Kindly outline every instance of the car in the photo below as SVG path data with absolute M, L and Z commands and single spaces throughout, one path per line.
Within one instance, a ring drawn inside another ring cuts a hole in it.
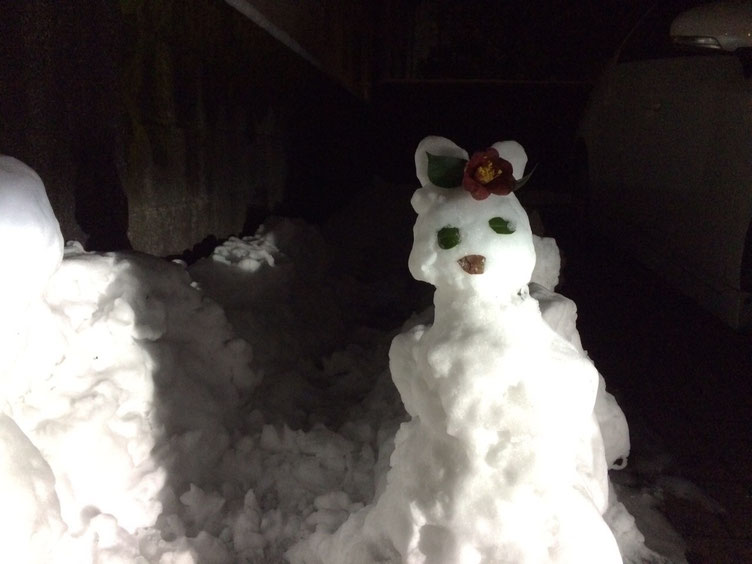
M 752 63 L 752 1 L 696 2 L 661 0 L 648 9 L 620 46 L 594 88 L 578 128 L 575 160 L 578 178 L 575 198 L 595 229 L 613 241 L 674 286 L 737 330 L 752 326 Z

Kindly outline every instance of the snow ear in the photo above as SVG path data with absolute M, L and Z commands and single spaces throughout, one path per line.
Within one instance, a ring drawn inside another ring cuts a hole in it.
M 417 190 L 416 190 L 411 199 L 411 204 L 415 212 L 419 215 L 424 213 L 430 209 L 439 199 L 443 198 L 443 195 L 439 194 L 438 189 L 432 186 L 426 186 Z
M 446 138 L 438 136 L 427 136 L 418 145 L 415 155 L 416 175 L 422 187 L 431 184 L 428 174 L 428 158 L 427 153 L 434 155 L 455 157 L 467 160 L 468 156 L 467 152 L 450 140 Z
M 508 141 L 498 142 L 493 145 L 493 148 L 496 149 L 500 157 L 511 163 L 513 168 L 513 175 L 516 180 L 521 179 L 524 175 L 524 170 L 528 160 L 527 155 L 522 145 L 517 142 L 509 139 Z

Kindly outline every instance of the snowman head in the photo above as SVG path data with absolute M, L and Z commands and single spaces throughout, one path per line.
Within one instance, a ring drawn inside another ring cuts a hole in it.
M 479 196 L 461 186 L 446 188 L 435 185 L 437 167 L 429 170 L 429 158 L 436 164 L 436 157 L 449 157 L 440 163 L 439 169 L 453 158 L 465 161 L 469 158 L 465 151 L 449 140 L 441 137 L 427 137 L 418 146 L 415 157 L 417 176 L 423 186 L 414 193 L 411 203 L 418 216 L 414 228 L 414 242 L 409 261 L 410 273 L 417 279 L 431 283 L 440 289 L 477 292 L 501 300 L 509 300 L 529 283 L 535 262 L 535 256 L 530 225 L 527 215 L 514 194 L 499 195 L 494 193 Z M 506 141 L 494 144 L 493 148 L 517 181 L 522 177 L 527 160 L 524 150 L 516 141 Z

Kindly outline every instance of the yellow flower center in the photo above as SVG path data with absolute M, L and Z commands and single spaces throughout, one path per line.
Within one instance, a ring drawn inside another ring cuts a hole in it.
M 489 159 L 483 164 L 477 167 L 473 175 L 474 179 L 483 184 L 488 184 L 504 172 L 500 169 L 495 167 L 493 162 Z

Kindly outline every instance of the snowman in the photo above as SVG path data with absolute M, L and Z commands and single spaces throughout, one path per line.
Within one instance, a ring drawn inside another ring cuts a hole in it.
M 607 460 L 594 409 L 599 383 L 598 371 L 581 351 L 555 333 L 543 319 L 537 301 L 529 296 L 528 284 L 536 261 L 529 219 L 512 191 L 522 178 L 527 159 L 524 149 L 514 141 L 501 142 L 469 159 L 465 151 L 447 139 L 429 136 L 418 145 L 415 158 L 420 187 L 410 202 L 418 214 L 409 266 L 412 276 L 435 285 L 435 318 L 432 327 L 419 325 L 395 338 L 390 351 L 390 371 L 411 419 L 398 430 L 385 490 L 365 520 L 365 529 L 386 538 L 405 563 L 520 563 L 535 562 L 600 563 L 622 562 L 617 543 L 602 516 L 608 508 Z
M 435 285 L 433 325 L 416 325 L 394 338 L 389 354 L 391 375 L 411 418 L 396 433 L 386 484 L 378 489 L 374 503 L 354 514 L 332 535 L 317 533 L 287 555 L 291 562 L 444 564 L 539 563 L 622 563 L 617 542 L 603 516 L 609 508 L 608 460 L 596 415 L 596 396 L 603 405 L 609 397 L 599 393 L 600 375 L 572 335 L 560 335 L 543 319 L 539 302 L 530 295 L 530 287 L 545 300 L 544 309 L 552 319 L 567 308 L 564 299 L 530 282 L 536 261 L 535 243 L 527 215 L 512 191 L 522 183 L 527 154 L 516 141 L 504 141 L 471 156 L 447 138 L 429 137 L 420 142 L 414 159 L 421 186 L 410 201 L 417 214 L 409 268 L 414 278 Z M 626 456 L 625 448 L 610 456 Z

